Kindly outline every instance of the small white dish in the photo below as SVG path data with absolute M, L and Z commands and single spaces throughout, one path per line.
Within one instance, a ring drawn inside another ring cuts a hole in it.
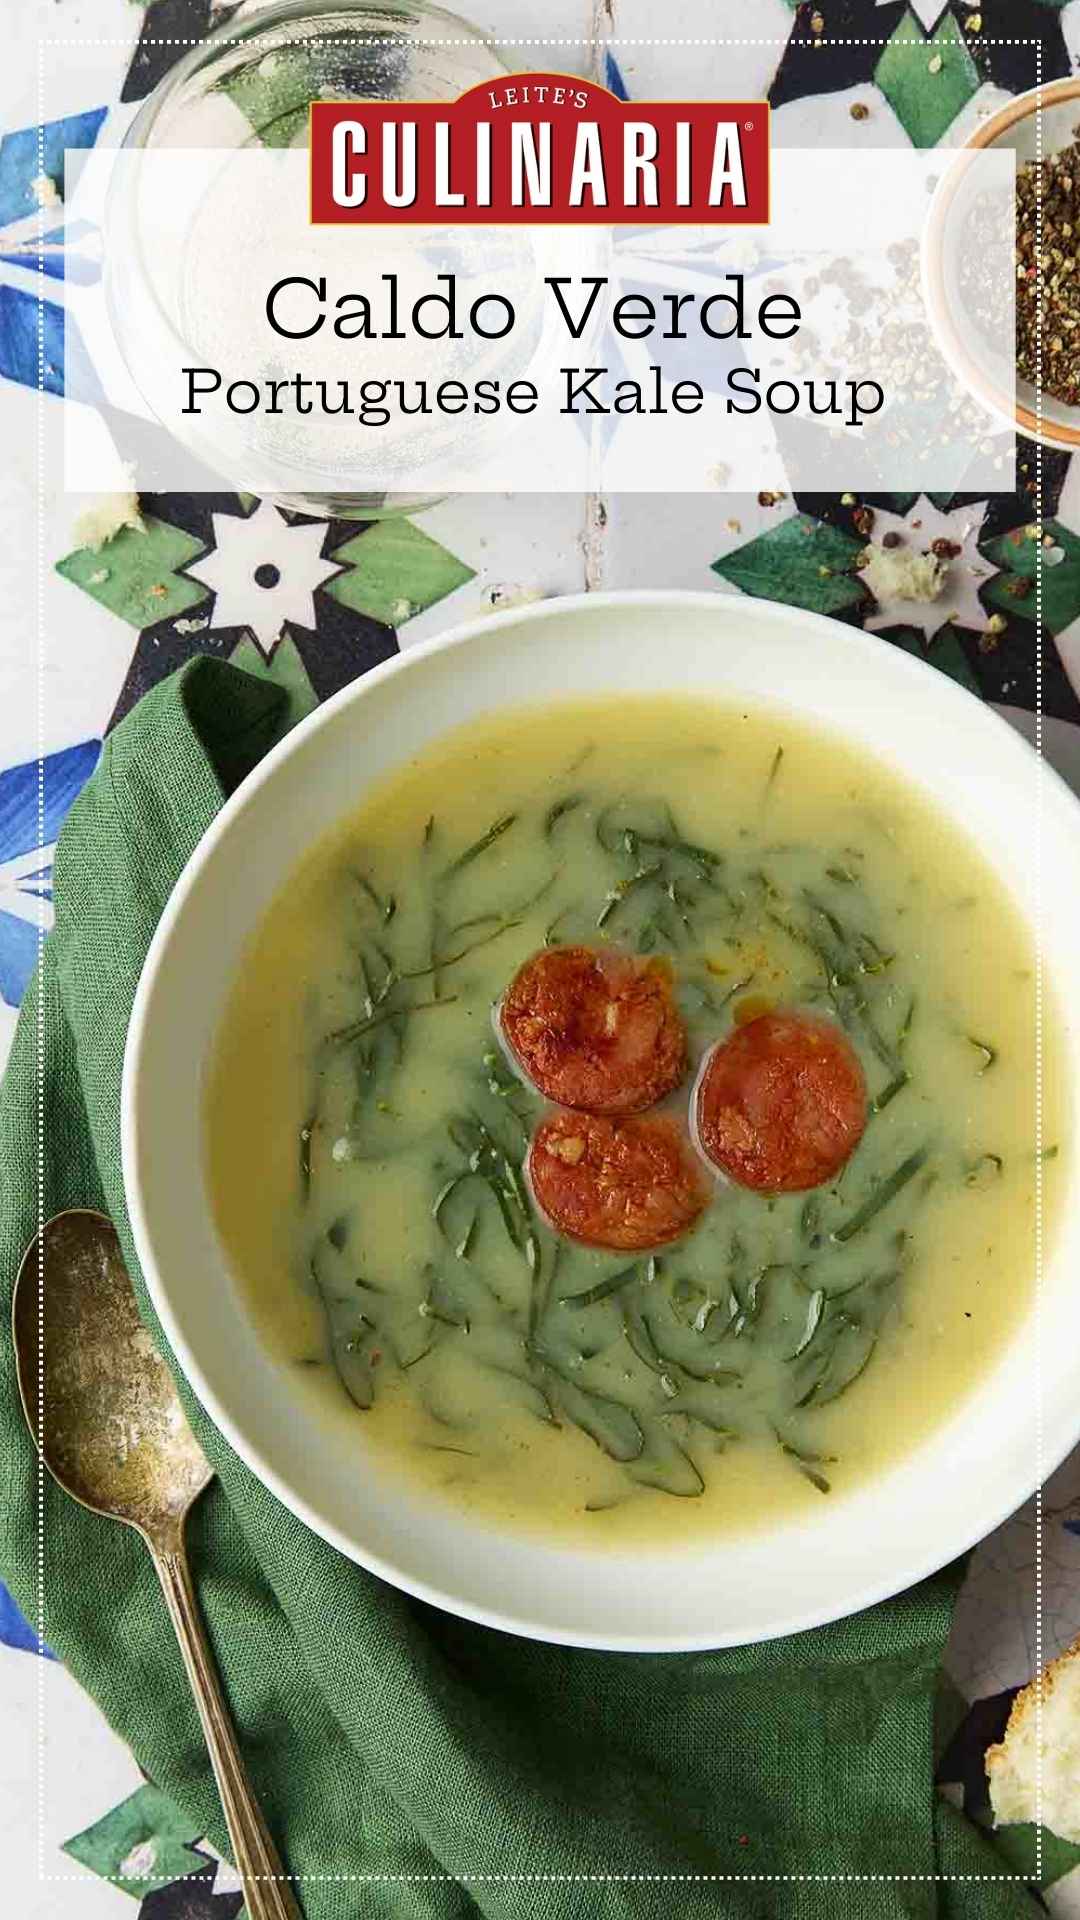
M 309 1411 L 260 1339 L 212 1223 L 203 1162 L 203 1083 L 216 1028 L 248 937 L 310 844 L 362 800 L 366 783 L 396 767 L 455 724 L 514 705 L 603 692 L 671 692 L 767 704 L 838 731 L 894 767 L 971 834 L 1031 925 L 1037 924 L 1042 874 L 1049 906 L 1042 930 L 1045 982 L 1064 1014 L 1065 1084 L 1080 1084 L 1080 1023 L 1071 1016 L 1080 982 L 1080 804 L 1000 717 L 934 669 L 873 637 L 801 610 L 748 598 L 668 591 L 573 596 L 483 618 L 382 665 L 312 714 L 266 758 L 223 809 L 181 875 L 156 932 L 134 1003 L 125 1062 L 122 1102 L 123 1172 L 136 1248 L 158 1315 L 197 1396 L 240 1456 L 285 1505 L 342 1552 L 403 1589 L 474 1620 L 542 1639 L 600 1648 L 672 1651 L 740 1644 L 815 1626 L 895 1593 L 954 1558 L 1010 1514 L 1080 1439 L 1076 1354 L 1080 1349 L 1080 1142 L 1063 1139 L 1054 1177 L 1067 1183 L 1037 1302 L 990 1374 L 930 1438 L 881 1478 L 763 1532 L 682 1549 L 576 1550 L 484 1526 L 384 1475 L 362 1432 L 348 1449 Z
M 990 343 L 980 339 L 978 329 L 967 322 L 955 283 L 958 221 L 963 218 L 984 177 L 971 164 L 971 156 L 980 152 L 1010 150 L 1015 154 L 1017 170 L 1040 154 L 1047 158 L 1072 143 L 1080 120 L 1080 75 L 1059 80 L 1018 95 L 977 125 L 937 185 L 923 234 L 922 260 L 924 296 L 938 345 L 957 379 L 995 416 L 1046 447 L 1072 451 L 1080 446 L 1080 406 L 1068 405 L 1017 376 L 1012 340 Z

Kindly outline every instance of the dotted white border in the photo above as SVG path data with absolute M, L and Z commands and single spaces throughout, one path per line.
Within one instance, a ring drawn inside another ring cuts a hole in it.
M 909 47 L 934 51 L 971 51 L 981 46 L 1036 46 L 1041 60 L 1041 38 L 976 35 L 961 42 L 943 43 L 931 39 L 895 41 L 884 38 L 847 38 L 826 36 L 698 37 L 627 37 L 614 30 L 610 35 L 530 38 L 509 33 L 503 36 L 478 32 L 468 38 L 451 38 L 405 34 L 352 35 L 340 41 L 320 36 L 321 45 L 350 47 L 360 44 L 469 48 L 484 46 L 495 49 L 552 47 L 605 49 L 612 47 L 705 48 L 767 46 L 812 48 L 833 47 Z M 202 46 L 210 38 L 209 34 L 197 37 L 144 37 L 137 40 L 103 37 L 44 37 L 40 44 L 52 46 L 92 46 L 128 48 L 134 53 L 147 46 Z M 257 43 L 259 36 L 254 33 L 215 36 L 215 44 Z M 290 36 L 287 45 L 297 45 L 298 36 Z
M 37 824 L 39 845 L 45 844 L 45 733 L 44 700 L 45 616 L 45 280 L 44 239 L 47 226 L 46 209 L 42 201 L 36 222 L 38 285 L 37 316 L 37 367 L 38 399 L 36 436 L 37 498 L 37 731 L 38 741 Z M 37 1626 L 39 1666 L 37 1692 L 38 1726 L 38 1820 L 37 1853 L 39 1881 L 50 1877 L 45 1874 L 45 1723 L 44 1594 L 45 1528 L 44 1521 L 45 1471 L 43 1452 L 44 1346 L 39 1342 L 37 1386 L 38 1397 L 37 1506 Z M 37 1077 L 35 1104 L 38 1167 L 37 1196 L 39 1247 L 38 1272 L 38 1303 L 39 1325 L 44 1323 L 45 1115 L 44 1082 L 45 1023 L 40 971 L 46 933 L 45 914 L 42 902 L 37 927 L 38 989 L 36 1013 Z M 37 80 L 37 156 L 39 177 L 44 175 L 45 80 L 43 59 L 39 48 Z
M 1035 1617 L 1036 1881 L 1041 1884 L 1043 1868 L 1043 1668 L 1044 1661 L 1043 1506 L 1044 1458 L 1042 1352 L 1043 1327 L 1042 1314 L 1044 1170 L 1043 1163 L 1043 1012 L 1042 887 L 1043 778 L 1040 765 L 1035 814 L 1036 985 L 1035 1000 L 1035 1247 L 1036 1281 L 1034 1326 L 1035 1348 L 1036 1489 L 1035 1496 Z M 1036 661 L 1035 747 L 1041 763 L 1043 752 L 1043 646 L 1042 633 L 1044 546 L 1043 444 L 1043 351 L 1041 290 L 1042 194 L 1036 193 L 1036 373 L 1035 510 L 1039 536 L 1036 549 L 1036 612 L 1035 635 Z M 1041 166 L 1043 156 L 1042 40 L 1036 50 L 1036 165 Z
M 1030 1884 L 1023 1874 L 691 1873 L 633 1873 L 598 1871 L 585 1873 L 317 1873 L 250 1876 L 263 1881 L 388 1885 L 841 1883 L 846 1884 Z M 1036 963 L 1036 1195 L 1035 1218 L 1036 1290 L 1036 1461 L 1038 1481 L 1035 1497 L 1036 1831 L 1036 1883 L 1041 1885 L 1043 1868 L 1042 1804 L 1043 1522 L 1042 1276 L 1044 1175 L 1042 1161 L 1043 1115 L 1042 780 L 1037 787 L 1035 830 Z M 377 35 L 371 42 L 460 48 L 493 47 L 607 50 L 611 48 L 858 47 L 906 46 L 935 49 L 933 38 L 894 42 L 886 38 L 838 38 L 819 36 L 636 38 L 613 33 L 607 37 L 527 38 L 478 34 L 467 39 Z M 39 274 L 37 346 L 38 368 L 37 495 L 38 621 L 38 844 L 44 844 L 45 458 L 44 241 L 47 209 L 38 210 L 37 259 Z M 145 1875 L 46 1874 L 44 1709 L 46 1662 L 41 1659 L 38 1682 L 38 1881 L 50 1884 L 145 1884 Z M 44 174 L 44 51 L 46 47 L 117 47 L 133 53 L 146 46 L 191 48 L 205 43 L 207 35 L 191 38 L 40 37 L 38 44 L 38 172 Z M 45 1469 L 42 1455 L 43 1355 L 39 1356 L 37 1489 L 38 1641 L 44 1647 L 44 1515 Z M 45 1223 L 44 1001 L 39 992 L 37 1018 L 38 1231 L 42 1235 Z M 1035 47 L 1036 161 L 1043 160 L 1042 38 L 977 35 L 961 43 L 967 52 L 980 45 Z M 1043 545 L 1036 543 L 1036 675 L 1035 750 L 1043 758 Z M 1042 308 L 1036 304 L 1036 414 L 1038 434 L 1042 433 Z M 1043 447 L 1036 438 L 1035 525 L 1043 526 Z M 221 43 L 260 45 L 259 34 L 221 36 Z M 1036 269 L 1038 278 L 1042 212 L 1041 197 L 1036 204 Z M 39 1314 L 44 1317 L 44 1255 L 38 1268 Z M 46 933 L 42 917 L 38 927 L 39 964 Z M 357 44 L 353 35 L 342 46 Z

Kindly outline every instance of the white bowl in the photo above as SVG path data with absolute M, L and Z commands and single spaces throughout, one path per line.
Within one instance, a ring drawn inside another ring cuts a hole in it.
M 284 1504 L 342 1552 L 403 1589 L 464 1616 L 529 1636 L 591 1647 L 667 1651 L 745 1643 L 820 1624 L 897 1592 L 955 1557 L 1014 1510 L 1080 1438 L 1076 1353 L 1080 1350 L 1080 1208 L 1066 1203 L 1045 1264 L 1038 1302 L 990 1375 L 925 1443 L 872 1483 L 765 1532 L 672 1551 L 576 1551 L 486 1528 L 382 1478 L 363 1438 L 346 1454 L 289 1388 L 289 1376 L 262 1345 L 213 1227 L 203 1170 L 202 1091 L 215 1030 L 247 938 L 306 848 L 362 799 L 366 782 L 389 771 L 455 724 L 511 705 L 614 690 L 676 692 L 768 703 L 838 730 L 909 778 L 975 839 L 1031 924 L 1037 922 L 1040 865 L 1046 874 L 1045 978 L 1061 1007 L 1071 1010 L 1080 971 L 1080 807 L 1062 783 L 997 715 L 932 668 L 879 640 L 805 612 L 753 599 L 693 593 L 641 592 L 564 598 L 481 619 L 381 666 L 311 715 L 267 757 L 224 808 L 186 867 L 158 926 L 136 997 L 126 1049 L 122 1106 L 123 1172 L 141 1270 L 175 1354 L 203 1405 L 241 1457 Z M 1066 1025 L 1066 1084 L 1080 1082 L 1080 1022 Z M 1055 1177 L 1077 1188 L 1078 1144 L 1067 1139 Z

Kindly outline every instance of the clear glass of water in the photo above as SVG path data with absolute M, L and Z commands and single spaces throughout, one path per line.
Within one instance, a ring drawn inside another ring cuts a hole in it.
M 309 106 L 318 99 L 451 101 L 471 87 L 508 71 L 489 39 L 467 22 L 423 0 L 285 0 L 225 26 L 185 53 L 144 103 L 124 139 L 127 151 L 150 153 L 168 148 L 219 151 L 308 146 Z M 189 343 L 174 261 L 163 247 L 157 211 L 139 192 L 137 168 L 120 165 L 110 193 L 107 219 L 106 292 L 113 331 L 127 368 L 152 412 L 155 373 Z M 319 490 L 274 493 L 280 505 L 324 516 L 372 519 L 415 511 L 434 502 L 438 494 Z

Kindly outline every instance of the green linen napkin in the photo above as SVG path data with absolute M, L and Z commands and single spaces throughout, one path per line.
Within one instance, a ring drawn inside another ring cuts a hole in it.
M 932 1698 L 958 1576 L 954 1568 L 897 1599 L 827 1628 L 755 1647 L 703 1655 L 623 1656 L 541 1646 L 467 1624 L 408 1599 L 343 1558 L 284 1509 L 238 1460 L 178 1377 L 189 1418 L 219 1476 L 193 1512 L 188 1538 L 201 1605 L 256 1788 L 311 1920 L 366 1916 L 499 1916 L 501 1920 L 686 1916 L 969 1916 L 1006 1920 L 1039 1910 L 987 1839 L 932 1791 Z M 134 989 L 154 927 L 180 870 L 224 798 L 278 733 L 282 709 L 276 688 L 202 658 L 150 693 L 115 731 L 63 831 L 55 865 L 56 925 L 21 1017 L 0 1100 L 0 1279 L 5 1326 L 18 1259 L 37 1226 L 39 1097 L 44 1118 L 44 1214 L 78 1203 L 102 1206 L 117 1223 L 145 1318 L 170 1361 L 133 1255 L 120 1170 L 119 1099 L 125 1032 Z M 223 1851 L 228 1844 L 190 1693 L 148 1556 L 132 1531 L 87 1513 L 44 1480 L 44 1624 L 47 1639 L 96 1699 L 148 1774 Z M 37 1617 L 37 1487 L 35 1455 L 19 1409 L 9 1337 L 4 1338 L 0 1408 L 0 1572 L 32 1619 Z

